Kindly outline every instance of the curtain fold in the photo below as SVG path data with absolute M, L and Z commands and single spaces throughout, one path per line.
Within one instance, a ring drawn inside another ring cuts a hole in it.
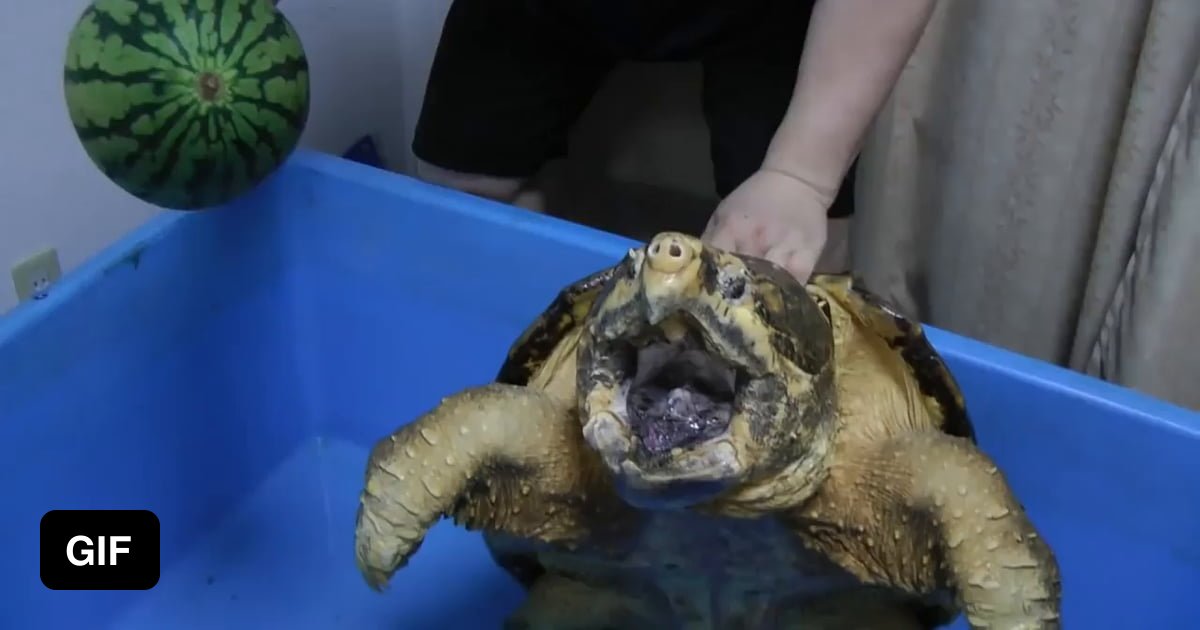
M 1036 2 L 988 2 L 957 0 L 940 3 L 922 40 L 864 148 L 857 182 L 859 203 L 851 235 L 853 266 L 871 287 L 929 323 L 1136 388 L 1183 405 L 1200 409 L 1200 337 L 1188 325 L 1200 321 L 1200 168 L 1197 121 L 1200 96 L 1195 95 L 1200 59 L 1200 2 L 1190 0 L 1064 0 Z

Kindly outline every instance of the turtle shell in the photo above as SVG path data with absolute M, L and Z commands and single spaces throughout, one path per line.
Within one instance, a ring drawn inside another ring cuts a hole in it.
M 512 345 L 496 377 L 496 382 L 515 385 L 526 385 L 566 335 L 586 318 L 598 295 L 618 269 L 614 266 L 592 274 L 569 285 L 560 292 L 536 320 L 530 324 Z
M 833 275 L 816 275 L 809 283 L 821 290 L 812 294 L 819 306 L 829 315 L 829 308 L 821 292 L 844 305 L 870 330 L 881 336 L 909 367 L 944 432 L 974 441 L 974 430 L 966 412 L 960 388 L 916 321 L 905 316 L 879 297 L 862 288 L 861 283 L 849 276 Z M 525 386 L 568 334 L 584 322 L 596 301 L 612 278 L 622 267 L 618 264 L 587 276 L 562 289 L 535 321 L 528 326 L 512 345 L 496 377 L 496 382 Z M 528 589 L 545 570 L 535 555 L 522 551 L 516 551 L 497 536 L 485 534 L 489 550 L 495 562 Z
M 930 342 L 918 321 L 903 314 L 892 304 L 865 288 L 861 279 L 845 274 L 816 274 L 810 280 L 810 284 L 821 289 L 856 316 L 860 323 L 886 341 L 889 347 L 902 358 L 938 420 L 941 430 L 947 434 L 976 441 L 973 425 L 967 413 L 961 388 L 939 354 Z M 821 304 L 823 298 L 814 294 L 820 306 L 827 311 L 829 305 Z

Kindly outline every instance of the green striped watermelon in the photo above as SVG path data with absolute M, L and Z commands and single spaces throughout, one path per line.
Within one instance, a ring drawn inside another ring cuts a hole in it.
M 297 33 L 270 0 L 95 0 L 83 13 L 70 34 L 64 77 L 66 101 L 71 120 L 88 156 L 111 180 L 133 195 L 160 207 L 180 210 L 205 208 L 228 202 L 256 186 L 279 167 L 294 150 L 308 118 L 309 82 L 307 59 Z

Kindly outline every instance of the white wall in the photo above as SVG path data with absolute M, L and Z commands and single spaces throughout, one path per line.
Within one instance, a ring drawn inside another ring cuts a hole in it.
M 58 2 L 24 2 L 23 19 L 0 20 L 0 84 L 5 86 L 0 96 L 0 272 L 0 312 L 16 302 L 8 270 L 14 263 L 46 246 L 57 247 L 65 270 L 155 212 L 117 189 L 93 167 L 77 141 L 66 114 L 61 84 L 67 33 L 86 2 L 69 0 Z
M 67 119 L 61 81 L 67 34 L 88 0 L 56 0 L 52 2 L 24 2 L 20 20 L 0 20 L 0 200 L 0 313 L 9 309 L 17 302 L 8 271 L 14 263 L 46 247 L 56 247 L 66 272 L 158 211 L 124 193 L 91 165 Z M 283 9 L 302 37 L 308 53 L 313 77 L 312 110 L 303 145 L 340 154 L 362 133 L 375 133 L 385 152 L 406 155 L 400 59 L 405 48 L 415 46 L 419 51 L 436 41 L 436 32 L 400 28 L 398 7 L 409 0 L 356 0 L 352 3 L 329 0 L 285 0 Z M 417 37 L 397 36 L 407 30 Z
M 57 248 L 65 273 L 158 211 L 117 189 L 90 163 L 68 122 L 62 92 L 61 77 L 67 34 L 88 0 L 25 1 L 20 20 L 0 20 L 0 151 L 4 157 L 0 170 L 0 314 L 16 304 L 8 269 L 16 262 L 46 247 Z M 281 7 L 300 35 L 308 54 L 312 76 L 312 109 L 302 145 L 339 154 L 362 134 L 374 134 L 385 157 L 395 169 L 412 172 L 408 142 L 418 113 L 428 70 L 450 0 L 282 0 Z M 666 67 L 620 71 L 597 99 L 575 137 L 583 155 L 573 159 L 582 171 L 617 180 L 646 183 L 705 196 L 711 188 L 705 140 L 696 97 L 695 74 Z M 657 99 L 621 99 L 622 94 L 642 93 L 649 88 L 661 96 Z

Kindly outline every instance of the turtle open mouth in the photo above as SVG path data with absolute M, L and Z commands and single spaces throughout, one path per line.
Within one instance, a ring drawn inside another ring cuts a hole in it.
M 693 333 L 674 341 L 658 338 L 639 346 L 636 352 L 635 369 L 626 394 L 627 416 L 630 427 L 646 453 L 653 456 L 708 440 L 725 433 L 733 414 L 738 380 L 737 370 L 722 358 L 706 349 L 704 343 Z

